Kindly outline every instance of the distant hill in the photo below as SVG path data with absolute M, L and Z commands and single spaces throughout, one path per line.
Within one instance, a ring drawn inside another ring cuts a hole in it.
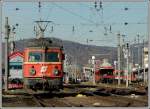
M 112 65 L 115 59 L 116 61 L 117 59 L 117 47 L 102 46 L 86 45 L 78 43 L 72 41 L 62 40 L 54 38 L 50 38 L 56 41 L 57 43 L 58 41 L 61 42 L 63 44 L 65 53 L 66 54 L 70 57 L 72 61 L 76 60 L 76 61 L 79 65 L 83 65 L 88 63 L 88 59 L 91 58 L 92 55 L 95 55 L 96 57 L 96 59 L 98 59 L 102 60 L 103 58 L 107 58 Z M 23 51 L 23 50 L 27 45 L 28 42 L 34 39 L 23 39 L 25 40 L 21 40 L 15 41 L 16 49 L 16 50 Z M 135 55 L 134 60 L 137 60 L 137 48 L 134 47 L 133 49 L 134 49 L 133 51 Z M 3 60 L 5 55 L 4 53 L 4 49 L 3 50 Z M 4 48 L 4 44 L 3 43 L 3 48 Z M 3 62 L 4 64 L 4 59 Z
M 82 44 L 69 41 L 63 41 L 64 48 L 67 55 L 68 54 L 72 56 L 72 58 L 73 58 L 77 59 L 77 63 L 83 65 L 83 64 L 87 64 L 88 63 L 88 59 L 91 59 L 92 55 L 95 55 L 96 57 L 96 59 L 98 59 L 102 60 L 104 58 L 108 58 L 110 63 L 114 63 L 112 62 L 117 59 L 117 49 L 114 47 L 99 46 L 87 45 Z M 73 60 L 75 59 L 71 59 Z

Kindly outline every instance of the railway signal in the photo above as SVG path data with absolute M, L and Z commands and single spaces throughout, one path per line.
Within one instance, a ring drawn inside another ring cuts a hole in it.
M 9 68 L 9 64 L 8 53 L 9 55 L 8 47 L 8 43 L 10 32 L 10 25 L 8 23 L 8 17 L 6 17 L 5 20 L 5 76 L 4 81 L 5 87 L 5 91 L 8 91 L 8 80 Z
M 126 43 L 126 47 L 127 55 L 127 66 L 126 79 L 126 87 L 128 87 L 129 83 L 129 43 Z

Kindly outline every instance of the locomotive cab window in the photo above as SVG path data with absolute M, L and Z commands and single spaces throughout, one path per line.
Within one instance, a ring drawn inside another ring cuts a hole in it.
M 46 60 L 44 61 L 49 62 L 59 62 L 59 53 L 57 52 L 47 52 L 46 55 Z
M 29 55 L 29 62 L 41 62 L 42 60 L 42 53 L 38 52 L 30 52 Z

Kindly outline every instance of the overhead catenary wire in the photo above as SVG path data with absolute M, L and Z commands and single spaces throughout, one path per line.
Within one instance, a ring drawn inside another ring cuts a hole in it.
M 97 23 L 93 21 L 82 16 L 71 11 L 61 6 L 56 4 L 57 3 L 53 3 L 55 6 L 73 15 L 81 18 L 82 19 L 92 23 L 93 24 L 97 25 L 95 24 Z M 56 25 L 60 25 L 62 24 L 58 24 Z
M 52 12 L 52 11 L 55 7 L 52 6 L 50 7 L 48 12 L 49 12 L 46 18 L 46 20 L 48 20 L 50 15 Z
M 87 21 L 93 23 L 91 24 L 89 26 L 94 25 L 99 26 L 103 24 L 98 24 L 93 21 L 82 16 L 78 14 L 76 14 L 76 13 L 69 10 L 68 9 L 56 4 L 57 3 L 53 3 L 53 4 L 61 9 L 63 9 L 63 10 L 68 12 L 69 13 L 78 17 L 80 17 L 80 18 L 85 20 L 86 18 Z M 111 25 L 111 27 L 112 29 L 112 25 L 120 25 L 118 24 L 122 25 L 123 23 L 115 23 L 109 24 L 111 23 L 107 24 L 104 25 Z M 132 24 L 146 24 L 144 23 L 139 22 L 137 23 L 129 23 Z M 71 24 L 57 24 L 60 25 L 73 25 Z M 127 26 L 129 24 L 128 22 Z M 87 25 L 85 25 L 87 26 L 89 25 Z M 125 24 L 126 23 L 124 23 L 124 24 Z
M 95 24 L 97 23 L 93 21 L 82 16 L 74 12 L 72 12 L 72 11 L 67 9 L 62 6 L 55 4 L 57 3 L 52 3 L 52 4 L 61 9 L 75 16 L 81 18 L 79 19 L 85 20 L 94 24 Z
M 62 6 L 55 4 L 57 3 L 51 3 L 54 5 L 57 7 L 58 7 L 63 10 L 71 14 L 80 18 L 85 21 L 85 20 L 90 23 L 92 24 L 88 25 L 85 26 L 89 26 L 94 25 L 96 26 L 100 26 L 102 24 L 100 23 L 98 24 L 94 21 L 90 19 L 83 17 L 83 16 L 76 13 L 72 11 L 67 9 L 68 8 L 65 8 Z M 111 29 L 109 28 L 110 31 L 112 28 L 113 25 L 121 25 L 125 23 L 115 23 L 115 22 L 111 24 L 110 23 L 108 24 L 103 24 L 106 25 L 111 25 Z M 128 23 L 128 25 L 131 24 L 145 24 L 147 23 L 137 22 L 139 23 L 134 22 L 136 23 L 133 22 L 132 23 Z M 52 23 L 55 25 L 74 25 L 72 24 L 60 24 Z M 74 31 L 73 27 L 72 30 L 73 31 Z M 74 27 L 75 29 L 76 24 Z M 79 25 L 80 25 L 80 24 L 79 23 Z M 107 28 L 107 30 L 108 30 L 108 29 Z
M 89 5 L 81 3 L 79 3 L 81 7 L 82 6 L 83 8 L 83 4 L 86 8 L 87 7 L 91 10 L 93 15 L 96 15 L 97 14 L 97 11 L 93 8 L 95 7 L 91 8 L 93 7 L 89 7 Z M 107 18 L 104 19 L 108 21 L 110 19 L 112 19 L 112 17 L 117 17 L 115 16 L 117 15 L 113 14 Z M 107 3 L 107 7 L 111 7 L 109 5 L 112 5 L 112 1 L 111 4 L 108 5 L 108 4 Z M 95 14 L 93 14 L 94 12 Z M 103 7 L 104 7 L 104 6 L 103 5 Z M 106 7 L 105 6 L 105 8 L 106 8 Z M 104 11 L 103 12 L 104 14 Z M 99 14 L 98 13 L 98 15 L 99 15 Z M 119 15 L 120 15 L 120 14 L 119 13 Z M 100 17 L 101 17 L 101 16 L 100 15 Z M 95 12 L 96 12 L 96 13 L 95 13 Z

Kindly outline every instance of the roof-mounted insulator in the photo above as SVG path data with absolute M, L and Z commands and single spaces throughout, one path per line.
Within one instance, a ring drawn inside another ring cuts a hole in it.
M 18 8 L 14 9 L 17 11 L 20 9 Z
M 110 34 L 112 31 L 111 32 L 112 28 L 111 30 L 111 24 L 110 27 Z
M 104 35 L 107 36 L 107 29 L 108 28 L 104 27 L 105 32 Z
M 34 33 L 36 31 L 36 27 L 34 25 Z
M 105 30 L 108 30 L 106 29 L 108 28 L 104 27 Z
M 126 11 L 129 9 L 126 7 L 123 9 Z
M 96 5 L 94 5 L 96 9 L 97 7 L 97 3 L 96 0 L 94 4 Z
M 54 30 L 53 25 L 51 28 L 51 32 L 55 31 Z
M 104 8 L 103 7 L 102 4 L 102 2 L 101 0 L 99 5 L 100 9 Z
M 19 26 L 18 22 L 17 24 L 16 22 L 16 26 Z
M 12 28 L 12 32 L 13 31 L 16 29 L 14 25 Z
M 129 43 L 126 43 L 127 50 L 129 47 Z
M 125 22 L 124 25 L 128 25 L 128 22 Z
M 38 5 L 39 9 L 39 13 L 41 9 L 41 2 L 39 0 L 39 7 Z
M 72 32 L 76 31 L 75 30 L 75 26 L 72 27 Z

